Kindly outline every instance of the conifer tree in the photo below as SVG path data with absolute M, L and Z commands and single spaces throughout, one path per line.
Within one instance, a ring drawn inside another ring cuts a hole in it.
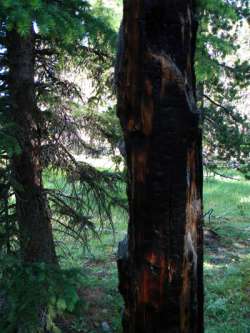
M 46 197 L 43 189 L 42 178 L 41 138 L 42 122 L 42 116 L 38 106 L 35 77 L 35 67 L 36 57 L 35 50 L 38 37 L 34 29 L 34 24 L 38 28 L 39 34 L 59 41 L 63 45 L 67 45 L 82 37 L 84 16 L 87 3 L 76 1 L 68 2 L 62 6 L 56 2 L 36 1 L 29 3 L 25 1 L 1 1 L 1 24 L 3 29 L 2 44 L 6 49 L 4 60 L 8 69 L 4 83 L 8 92 L 4 97 L 8 96 L 10 121 L 16 126 L 14 136 L 19 145 L 20 151 L 12 154 L 10 163 L 15 184 L 14 190 L 16 198 L 17 218 L 20 234 L 21 249 L 23 258 L 26 262 L 32 262 L 41 261 L 49 263 L 56 263 L 56 258 L 50 222 L 50 214 Z
M 35 100 L 39 126 L 41 168 L 48 167 L 54 169 L 62 169 L 66 172 L 67 178 L 71 183 L 72 192 L 66 195 L 59 190 L 50 189 L 47 193 L 57 216 L 63 214 L 67 221 L 72 221 L 74 228 L 81 230 L 94 227 L 88 216 L 95 214 L 104 219 L 111 219 L 109 211 L 114 175 L 99 172 L 89 165 L 76 162 L 71 149 L 90 154 L 98 154 L 97 148 L 93 147 L 82 139 L 81 133 L 84 126 L 89 129 L 95 127 L 95 141 L 98 141 L 98 136 L 109 136 L 108 132 L 103 125 L 97 126 L 93 112 L 86 112 L 84 116 L 80 109 L 95 109 L 101 92 L 105 90 L 108 79 L 100 81 L 99 76 L 105 72 L 105 66 L 111 67 L 110 53 L 114 44 L 115 34 L 112 29 L 107 23 L 108 17 L 97 17 L 94 8 L 90 8 L 87 2 L 76 1 L 58 6 L 58 3 L 38 1 L 31 4 L 25 2 L 12 3 L 7 1 L 1 4 L 2 24 L 1 42 L 3 49 L 1 63 L 3 71 L 2 76 L 2 93 L 1 98 L 2 106 L 1 115 L 11 126 L 2 129 L 8 137 L 17 143 L 16 131 L 11 128 L 16 126 L 16 122 L 11 120 L 11 109 L 8 105 L 10 88 L 8 84 L 9 68 L 6 33 L 13 30 L 13 23 L 18 36 L 25 38 L 30 33 L 27 29 L 27 24 L 31 25 L 33 40 L 33 69 Z M 83 103 L 80 90 L 76 84 L 65 77 L 65 73 L 77 69 L 89 71 L 95 88 L 94 95 L 87 102 Z M 87 202 L 90 200 L 83 200 L 82 194 L 87 195 L 90 191 L 96 206 L 88 207 Z M 4 139 L 2 147 L 7 157 L 20 156 L 16 153 L 6 152 L 8 140 Z M 80 180 L 81 184 L 76 193 L 74 184 Z M 16 144 L 17 149 L 20 154 L 20 145 Z M 77 230 L 73 235 L 78 236 Z M 74 114 L 81 114 L 75 118 Z M 69 211 L 68 206 L 72 206 Z
M 94 81 L 98 72 L 97 62 L 104 64 L 112 44 L 112 30 L 107 24 L 105 18 L 95 16 L 95 12 L 86 1 L 63 1 L 28 1 L 1 1 L 0 12 L 1 31 L 0 35 L 1 59 L 0 131 L 2 135 L 0 144 L 1 156 L 4 160 L 1 164 L 1 192 L 4 196 L 4 205 L 1 201 L 1 245 L 10 255 L 12 250 L 17 250 L 16 254 L 21 253 L 23 268 L 31 265 L 35 271 L 39 262 L 50 266 L 57 266 L 51 221 L 66 229 L 68 234 L 84 241 L 90 229 L 95 233 L 95 226 L 93 222 L 97 216 L 104 220 L 111 219 L 111 210 L 114 186 L 117 178 L 108 172 L 101 172 L 86 163 L 79 163 L 71 152 L 77 148 L 94 154 L 96 150 L 86 143 L 81 137 L 80 129 L 86 120 L 74 119 L 73 114 L 78 112 L 78 105 L 81 98 L 78 87 L 64 76 L 70 66 L 89 68 L 91 59 L 96 61 L 91 69 Z M 42 176 L 44 168 L 50 168 L 64 173 L 68 184 L 66 194 L 62 189 L 44 188 Z M 20 309 L 14 305 L 22 300 L 18 299 L 9 303 L 3 324 L 4 330 L 10 327 L 24 331 L 30 323 L 23 318 L 17 323 L 12 319 Z M 47 310 L 43 299 L 37 299 L 38 330 L 45 330 L 49 328 Z M 21 294 L 30 291 L 25 289 Z

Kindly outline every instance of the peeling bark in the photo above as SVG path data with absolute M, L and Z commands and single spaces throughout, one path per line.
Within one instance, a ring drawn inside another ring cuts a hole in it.
M 119 288 L 125 302 L 123 325 L 125 333 L 148 333 L 179 332 L 188 333 L 203 332 L 202 217 L 202 172 L 200 116 L 196 108 L 194 63 L 195 42 L 197 26 L 194 17 L 195 6 L 193 0 L 124 0 L 123 31 L 124 44 L 122 57 L 119 61 L 118 76 L 118 100 L 117 109 L 124 135 L 128 170 L 129 223 L 128 230 L 128 257 L 118 259 L 119 281 Z

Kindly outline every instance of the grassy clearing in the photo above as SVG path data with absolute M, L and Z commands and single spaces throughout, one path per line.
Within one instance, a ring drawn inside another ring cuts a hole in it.
M 220 179 L 208 178 L 205 182 L 205 210 L 213 208 L 214 211 L 210 221 L 207 225 L 218 233 L 221 237 L 218 241 L 205 248 L 204 277 L 205 275 L 205 325 L 207 333 L 217 333 L 221 332 L 230 333 L 246 333 L 250 332 L 250 183 L 243 180 L 236 181 L 225 179 Z
M 204 184 L 205 212 L 211 210 L 210 219 L 206 218 L 206 227 L 210 228 L 219 234 L 220 238 L 207 245 L 205 249 L 204 271 L 205 283 L 205 324 L 207 333 L 250 333 L 250 219 L 250 182 L 243 179 L 233 180 L 216 177 L 207 177 Z M 79 293 L 82 301 L 74 315 L 70 314 L 61 321 L 60 325 L 63 332 L 76 333 L 76 332 L 89 333 L 105 332 L 105 325 L 109 324 L 110 332 L 121 333 L 121 325 L 120 321 L 122 309 L 122 300 L 117 290 L 116 251 L 118 241 L 122 239 L 126 232 L 126 217 L 114 211 L 115 231 L 114 235 L 110 226 L 103 230 L 100 240 L 92 239 L 89 250 L 66 239 L 62 240 L 59 251 L 63 267 L 76 267 L 83 270 L 83 283 Z

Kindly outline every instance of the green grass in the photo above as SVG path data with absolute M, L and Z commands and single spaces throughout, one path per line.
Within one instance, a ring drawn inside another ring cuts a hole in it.
M 250 328 L 249 319 L 250 309 L 249 305 L 250 287 L 250 255 L 244 254 L 238 261 L 232 259 L 231 263 L 223 264 L 214 264 L 210 262 L 211 257 L 206 260 L 204 265 L 205 279 L 206 302 L 205 303 L 205 325 L 207 333 L 227 332 L 238 333 L 248 333 Z
M 230 175 L 236 176 L 240 180 L 234 180 L 217 177 L 207 177 L 204 182 L 204 211 L 213 210 L 210 220 L 206 219 L 206 226 L 216 231 L 221 237 L 217 244 L 205 248 L 204 272 L 205 292 L 205 333 L 250 333 L 250 213 L 250 181 L 246 181 L 237 174 L 229 172 Z M 76 316 L 70 315 L 65 317 L 62 332 L 69 332 L 95 333 L 102 332 L 100 323 L 107 322 L 115 333 L 121 333 L 121 324 L 122 300 L 117 289 L 118 282 L 115 257 L 118 241 L 122 239 L 126 233 L 126 217 L 117 211 L 114 211 L 115 233 L 108 224 L 103 230 L 100 240 L 92 238 L 88 249 L 65 238 L 58 252 L 61 256 L 61 264 L 66 268 L 75 267 L 82 269 L 83 273 L 83 284 L 79 291 L 82 302 Z
M 219 242 L 213 247 L 209 247 L 205 248 L 204 274 L 205 290 L 205 333 L 246 333 L 250 332 L 250 182 L 245 180 L 237 174 L 232 172 L 226 172 L 239 180 L 234 180 L 217 177 L 209 177 L 205 179 L 204 186 L 204 200 L 205 212 L 213 208 L 213 213 L 209 223 L 207 218 L 206 226 L 216 231 L 221 237 Z
M 236 179 L 236 180 L 222 178 L 217 176 L 215 177 L 207 177 L 204 182 L 204 191 L 205 207 L 205 211 L 209 209 L 209 208 L 213 208 L 217 216 L 226 217 L 230 219 L 235 218 L 239 219 L 247 217 L 250 218 L 250 194 L 249 187 L 250 189 L 249 181 L 247 181 L 238 173 L 230 171 L 224 172 L 222 170 L 222 173 L 232 177 Z

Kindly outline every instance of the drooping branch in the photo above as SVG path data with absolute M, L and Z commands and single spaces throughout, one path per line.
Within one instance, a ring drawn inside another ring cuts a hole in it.
M 228 115 L 236 122 L 238 122 L 238 120 L 232 112 L 231 110 L 219 103 L 213 100 L 212 98 L 205 94 L 203 94 L 203 98 L 204 97 L 210 102 L 214 105 L 220 108 L 225 111 L 227 115 Z

